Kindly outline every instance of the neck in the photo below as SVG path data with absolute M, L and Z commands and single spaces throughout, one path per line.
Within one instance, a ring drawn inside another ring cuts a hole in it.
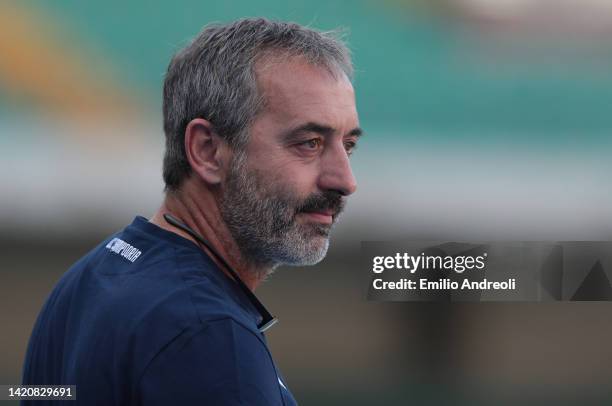
M 271 268 L 251 263 L 244 258 L 222 219 L 214 194 L 210 191 L 196 193 L 190 186 L 187 180 L 180 191 L 167 193 L 165 198 L 160 208 L 149 221 L 166 230 L 174 233 L 195 243 L 206 251 L 206 249 L 189 234 L 168 223 L 164 218 L 163 214 L 171 214 L 204 238 L 225 260 L 236 272 L 241 279 L 250 290 L 254 291 L 269 273 Z M 215 256 L 208 253 L 211 258 L 223 272 L 231 276 Z

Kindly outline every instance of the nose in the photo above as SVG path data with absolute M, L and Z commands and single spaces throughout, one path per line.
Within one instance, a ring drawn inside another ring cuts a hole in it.
M 357 187 L 356 180 L 352 171 L 349 158 L 342 143 L 338 145 L 334 145 L 333 148 L 328 148 L 321 158 L 321 171 L 319 179 L 319 187 L 325 191 L 335 191 L 343 196 L 347 196 L 355 192 Z

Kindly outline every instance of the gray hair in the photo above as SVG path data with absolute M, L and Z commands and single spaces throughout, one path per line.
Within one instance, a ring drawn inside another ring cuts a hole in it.
M 191 171 L 184 149 L 184 134 L 188 123 L 195 118 L 203 118 L 211 122 L 217 134 L 236 150 L 241 151 L 248 141 L 248 128 L 264 104 L 264 98 L 258 88 L 255 67 L 262 61 L 282 57 L 301 57 L 311 64 L 325 68 L 334 77 L 345 75 L 350 80 L 354 74 L 349 51 L 336 32 L 321 32 L 293 23 L 273 21 L 262 18 L 246 18 L 225 25 L 213 24 L 206 26 L 190 44 L 175 54 L 168 67 L 163 90 L 163 112 L 166 147 L 163 166 L 163 176 L 167 191 L 176 191 Z

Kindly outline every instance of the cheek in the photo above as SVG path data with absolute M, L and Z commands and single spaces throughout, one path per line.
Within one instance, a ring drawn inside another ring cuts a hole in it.
M 315 165 L 309 165 L 299 161 L 293 162 L 286 162 L 282 165 L 272 168 L 269 179 L 272 179 L 275 185 L 274 188 L 285 194 L 289 194 L 300 200 L 304 199 L 317 191 L 317 173 Z
M 279 183 L 287 184 L 291 184 L 295 190 L 299 190 L 301 195 L 309 194 L 316 190 L 318 174 L 318 166 L 314 163 L 307 163 L 298 159 L 282 163 L 284 164 L 274 167 L 274 175 Z
M 266 148 L 257 148 L 254 145 L 250 152 L 251 161 L 250 166 L 260 174 L 260 179 L 265 179 L 268 184 L 267 190 L 275 190 L 284 195 L 290 195 L 301 200 L 317 191 L 317 182 L 319 170 L 318 164 L 318 160 L 309 160 L 290 154 L 288 150 L 284 147 L 268 145 Z

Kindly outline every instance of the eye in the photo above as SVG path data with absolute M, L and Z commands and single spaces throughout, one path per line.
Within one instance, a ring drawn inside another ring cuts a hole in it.
M 356 142 L 351 140 L 348 140 L 344 142 L 344 146 L 348 156 L 352 155 L 352 154 L 357 147 L 357 143 Z
M 319 138 L 315 138 L 299 143 L 298 145 L 303 148 L 307 150 L 314 151 L 320 148 L 322 144 L 322 140 Z

